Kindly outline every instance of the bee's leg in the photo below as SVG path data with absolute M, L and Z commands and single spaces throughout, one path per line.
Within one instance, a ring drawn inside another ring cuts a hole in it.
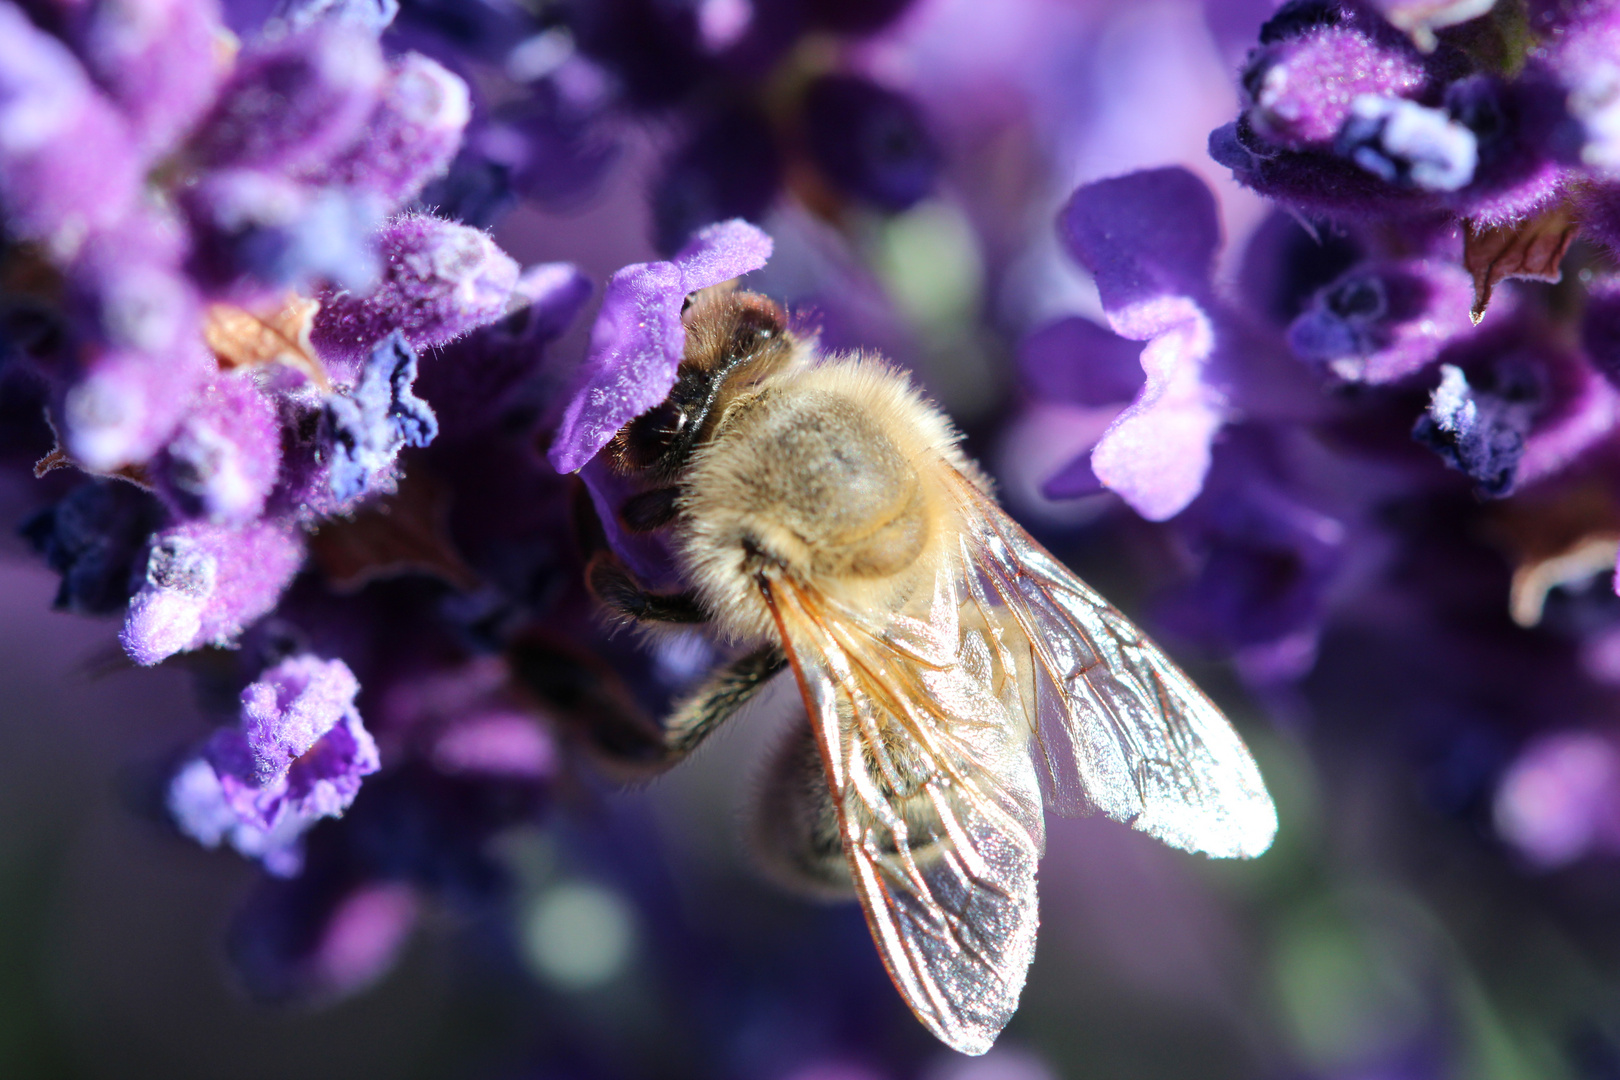
M 819 749 L 807 718 L 801 713 L 785 740 L 776 747 L 750 810 L 750 832 L 757 855 L 767 872 L 781 884 L 800 891 L 828 897 L 853 895 L 853 884 L 842 845 L 840 816 L 826 779 Z
M 631 621 L 691 624 L 706 622 L 707 616 L 692 593 L 660 594 L 646 590 L 612 550 L 605 531 L 583 483 L 576 485 L 573 503 L 573 514 L 577 540 L 587 560 L 585 576 L 588 587 L 600 601 L 618 615 Z M 673 497 L 668 503 L 673 508 Z
M 646 590 L 612 552 L 603 550 L 592 556 L 586 570 L 587 584 L 594 595 L 617 614 L 637 622 L 700 624 L 708 621 L 708 616 L 693 593 L 661 594 Z
M 619 510 L 620 521 L 627 530 L 633 533 L 649 532 L 670 524 L 677 515 L 677 499 L 680 491 L 675 487 L 665 487 L 642 492 L 626 500 Z
M 777 645 L 771 644 L 738 658 L 716 670 L 696 691 L 679 702 L 665 724 L 664 741 L 671 763 L 685 756 L 724 722 L 737 714 L 773 678 L 787 666 L 786 657 Z

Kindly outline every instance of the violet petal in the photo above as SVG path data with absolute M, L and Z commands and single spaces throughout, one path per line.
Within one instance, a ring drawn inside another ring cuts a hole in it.
M 661 403 L 673 388 L 685 346 L 685 332 L 680 316 L 685 297 L 692 292 L 734 278 L 763 266 L 771 254 L 772 240 L 763 231 L 739 219 L 704 228 L 669 262 L 634 264 L 617 271 L 608 282 L 577 386 L 564 412 L 548 456 L 558 472 L 576 472 L 601 450 L 624 424 Z

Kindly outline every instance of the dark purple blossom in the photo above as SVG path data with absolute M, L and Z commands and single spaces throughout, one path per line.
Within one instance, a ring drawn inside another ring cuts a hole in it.
M 147 539 L 163 520 L 161 506 L 150 494 L 122 480 L 92 480 L 76 487 L 58 502 L 26 520 L 19 531 L 61 580 L 54 602 L 56 608 L 90 614 L 115 614 L 123 609 L 145 573 Z

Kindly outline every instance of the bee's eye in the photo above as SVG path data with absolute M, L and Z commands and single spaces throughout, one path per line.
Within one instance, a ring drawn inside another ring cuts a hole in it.
M 780 335 L 784 328 L 781 320 L 774 308 L 751 308 L 741 314 L 732 332 L 729 347 L 730 355 L 735 358 L 747 357 L 758 351 L 766 344 Z

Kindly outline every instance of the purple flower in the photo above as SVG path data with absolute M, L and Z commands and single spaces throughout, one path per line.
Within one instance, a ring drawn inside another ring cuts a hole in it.
M 685 346 L 685 331 L 680 316 L 686 295 L 761 268 L 771 255 L 772 239 L 755 227 L 737 219 L 704 229 L 670 261 L 630 265 L 616 272 L 608 282 L 577 387 L 569 399 L 547 456 L 558 472 L 577 472 L 599 452 L 625 423 L 662 402 L 673 388 Z
M 243 854 L 261 860 L 270 872 L 289 877 L 302 866 L 301 836 L 321 817 L 340 817 L 358 794 L 363 777 L 379 769 L 378 750 L 353 704 L 360 685 L 344 662 L 303 655 L 284 660 L 242 691 L 240 726 L 217 731 L 197 757 L 182 765 L 170 786 L 168 809 L 181 830 L 209 848 L 226 841 Z
M 1349 381 L 1379 384 L 1399 381 L 1426 367 L 1451 340 L 1472 331 L 1473 284 L 1461 267 L 1435 260 L 1361 262 L 1318 291 L 1288 330 L 1288 343 L 1297 356 L 1326 366 L 1335 376 Z
M 907 97 L 859 76 L 829 75 L 815 80 L 805 92 L 804 119 L 806 144 L 829 179 L 848 194 L 893 212 L 907 209 L 932 191 L 941 167 L 941 153 L 917 105 Z
M 251 168 L 288 174 L 325 165 L 355 144 L 373 113 L 388 74 L 375 38 L 334 23 L 319 23 L 305 33 L 254 43 L 244 50 L 191 146 L 200 163 L 207 168 Z
M 399 0 L 278 0 L 270 16 L 270 26 L 297 33 L 323 22 L 335 23 L 379 36 L 393 21 L 399 13 Z
M 254 384 L 251 376 L 223 374 L 199 392 L 198 398 L 155 462 L 155 470 L 163 495 L 180 516 L 202 516 L 221 523 L 242 523 L 260 516 L 281 464 L 281 423 L 273 401 Z
M 301 175 L 310 183 L 341 186 L 362 191 L 395 205 L 414 199 L 427 182 L 444 173 L 457 152 L 471 112 L 467 84 L 438 63 L 414 52 L 391 63 L 389 75 L 368 123 L 347 150 Z
M 144 582 L 131 600 L 120 639 L 130 658 L 148 667 L 174 654 L 208 645 L 225 645 L 273 607 L 302 564 L 305 551 L 304 538 L 296 526 L 272 519 L 237 527 L 194 522 L 173 527 L 154 535 Z
M 1141 172 L 1084 186 L 1075 193 L 1060 217 L 1060 232 L 1072 255 L 1094 274 L 1110 324 L 1121 337 L 1148 342 L 1139 357 L 1147 379 L 1136 399 L 1114 420 L 1092 453 L 1091 467 L 1101 484 L 1121 495 L 1138 513 L 1151 520 L 1164 520 L 1180 512 L 1198 493 L 1209 465 L 1210 442 L 1226 419 L 1225 392 L 1206 379 L 1206 365 L 1215 351 L 1217 330 L 1206 308 L 1210 275 L 1220 236 L 1213 197 L 1203 183 L 1184 169 L 1172 168 Z
M 1493 392 L 1479 392 L 1471 385 L 1461 369 L 1449 363 L 1441 366 L 1441 382 L 1433 392 L 1429 408 L 1414 427 L 1413 438 L 1436 451 L 1448 465 L 1469 475 L 1482 495 L 1499 496 L 1507 494 L 1513 486 L 1539 396 L 1536 387 L 1510 384 Z
M 426 215 L 412 213 L 390 221 L 376 241 L 383 268 L 380 282 L 366 294 L 340 292 L 324 297 L 311 339 L 337 379 L 347 381 L 358 379 L 362 365 L 379 343 L 397 330 L 416 351 L 441 346 L 505 314 L 519 275 L 519 266 L 482 231 Z
M 1611 738 L 1593 731 L 1571 730 L 1543 736 L 1526 747 L 1501 780 L 1493 803 L 1496 831 L 1534 865 L 1551 870 L 1591 854 L 1620 851 L 1620 752 Z
M 113 225 L 132 210 L 139 188 L 140 163 L 128 125 L 89 79 L 71 52 L 59 41 L 32 25 L 20 8 L 10 4 L 0 7 L 0 98 L 0 195 L 5 201 L 8 230 L 44 242 L 57 251 L 70 254 L 88 230 Z

